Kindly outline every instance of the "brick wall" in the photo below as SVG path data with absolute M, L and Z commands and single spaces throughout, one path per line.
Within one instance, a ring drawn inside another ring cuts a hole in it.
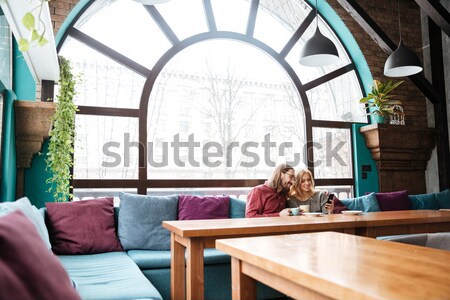
M 374 78 L 383 81 L 390 79 L 383 75 L 384 64 L 388 56 L 365 32 L 361 27 L 340 5 L 336 0 L 328 0 L 328 2 L 345 23 L 359 45 L 368 64 Z M 427 127 L 426 99 L 418 88 L 407 78 L 392 78 L 395 80 L 406 80 L 395 92 L 396 98 L 402 102 L 406 117 L 406 125 L 410 126 Z M 397 44 L 399 41 L 399 31 L 397 1 L 385 0 L 358 0 L 358 3 L 391 39 Z M 400 0 L 400 6 L 402 37 L 404 43 L 407 48 L 413 50 L 421 59 L 422 55 L 422 48 L 420 14 L 419 6 L 413 0 Z
M 336 0 L 328 0 L 328 2 L 335 10 L 344 22 L 355 38 L 363 53 L 374 78 L 383 81 L 388 80 L 383 75 L 384 64 L 388 56 L 365 32 L 340 5 Z M 422 93 L 409 79 L 405 78 L 405 83 L 398 88 L 395 93 L 402 102 L 406 117 L 406 126 L 427 127 L 426 100 Z M 396 44 L 399 40 L 397 1 L 385 0 L 358 0 L 358 2 L 370 16 Z M 420 12 L 418 5 L 413 0 L 400 0 L 400 5 L 402 36 L 405 46 L 417 53 L 420 59 L 422 56 L 421 48 L 422 46 L 421 35 Z M 66 17 L 79 0 L 51 0 L 49 3 L 55 35 Z
M 70 12 L 75 6 L 79 1 L 80 0 L 51 0 L 49 3 L 50 12 L 52 20 L 53 30 L 55 34 L 56 34 L 59 29 L 66 18 Z

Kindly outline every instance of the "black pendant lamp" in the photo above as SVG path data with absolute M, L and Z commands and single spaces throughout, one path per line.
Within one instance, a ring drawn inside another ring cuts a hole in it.
M 402 41 L 401 32 L 400 10 L 399 7 L 399 0 L 398 1 L 398 8 L 399 26 L 400 40 L 399 44 L 397 48 L 388 58 L 385 63 L 384 70 L 384 75 L 388 77 L 399 77 L 410 76 L 418 73 L 423 70 L 421 63 L 417 55 L 410 50 L 405 47 Z
M 319 29 L 318 24 L 318 17 L 317 0 L 316 1 L 316 19 L 317 21 L 316 30 L 314 34 L 305 44 L 300 53 L 300 64 L 307 66 L 314 67 L 319 67 L 324 66 L 335 63 L 339 60 L 339 57 L 337 49 L 333 42 L 322 34 Z

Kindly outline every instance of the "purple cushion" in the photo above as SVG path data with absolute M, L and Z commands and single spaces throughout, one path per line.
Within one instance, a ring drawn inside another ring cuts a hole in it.
M 0 243 L 1 247 L 0 254 L 0 299 L 18 299 L 22 300 L 43 299 L 51 299 L 80 300 L 79 296 L 73 287 L 71 282 L 65 270 L 57 258 L 48 249 L 32 223 L 21 211 L 15 211 L 5 216 L 0 218 Z
M 179 195 L 178 204 L 178 220 L 188 220 L 211 219 L 219 219 L 228 218 L 229 209 L 230 205 L 230 200 L 228 196 L 203 196 L 183 195 Z
M 337 214 L 343 212 L 341 211 L 350 210 L 335 196 L 334 195 L 333 202 L 334 206 L 333 210 L 333 214 Z
M 67 254 L 91 254 L 116 251 L 123 251 L 116 233 L 114 219 L 114 211 L 113 198 L 97 198 L 99 199 L 59 203 L 46 203 L 47 213 L 47 223 L 53 252 L 60 255 Z
M 412 209 L 410 198 L 409 200 L 407 189 L 402 191 L 391 192 L 379 193 L 375 193 L 381 211 L 389 211 L 404 210 L 408 210 Z

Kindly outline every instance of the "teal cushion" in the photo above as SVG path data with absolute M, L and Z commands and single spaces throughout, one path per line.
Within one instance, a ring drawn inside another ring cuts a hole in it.
M 79 255 L 62 255 L 58 257 L 66 269 L 70 276 L 76 283 L 78 292 L 83 300 L 120 300 L 143 299 L 162 299 L 161 295 L 142 273 L 138 267 L 125 252 L 108 252 L 110 253 Z
M 229 214 L 230 218 L 245 218 L 245 212 L 246 204 L 246 200 L 230 197 L 230 207 Z
M 450 209 L 450 189 L 447 189 L 439 193 L 436 193 L 436 198 L 439 204 L 439 208 L 442 209 Z
M 132 260 L 138 265 L 141 270 L 153 269 L 162 268 L 171 268 L 171 251 L 161 251 L 139 250 L 131 250 L 127 252 L 127 253 Z M 230 256 L 221 251 L 216 249 L 208 248 L 204 250 L 204 264 L 207 265 L 227 263 L 230 263 Z
M 341 200 L 342 203 L 350 210 L 358 210 L 366 212 L 376 212 L 381 211 L 376 197 L 374 193 L 370 193 L 370 194 L 354 198 Z
M 118 221 L 118 236 L 122 245 L 125 250 L 132 250 L 136 249 L 147 250 L 170 250 L 170 232 L 161 226 L 163 220 L 177 220 L 178 195 L 164 196 L 153 196 L 122 193 L 119 194 L 120 201 Z
M 435 210 L 439 209 L 439 204 L 435 194 L 433 193 L 427 193 L 429 194 L 424 194 L 410 195 L 408 196 L 411 202 L 411 209 L 416 210 L 421 210 L 426 209 Z

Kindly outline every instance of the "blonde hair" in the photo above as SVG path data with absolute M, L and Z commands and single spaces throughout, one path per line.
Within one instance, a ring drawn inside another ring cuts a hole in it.
M 294 168 L 289 165 L 285 164 L 279 164 L 274 170 L 272 174 L 268 180 L 268 186 L 273 189 L 277 189 L 276 190 L 280 187 L 281 183 L 281 175 L 284 173 L 289 172 L 287 171 L 292 170 L 295 172 Z
M 314 195 L 315 191 L 315 184 L 313 176 L 311 172 L 307 169 L 300 169 L 297 174 L 294 182 L 290 189 L 289 196 L 293 196 L 295 195 L 312 197 Z M 309 175 L 311 179 L 311 187 L 309 193 L 305 194 L 301 190 L 301 185 L 302 179 L 305 174 Z

